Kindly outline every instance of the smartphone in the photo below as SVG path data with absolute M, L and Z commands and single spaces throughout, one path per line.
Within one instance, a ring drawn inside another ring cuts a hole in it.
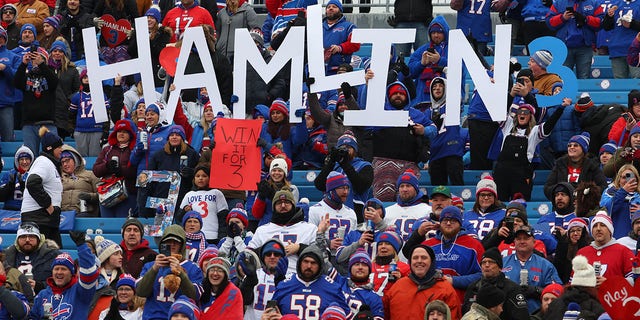
M 509 230 L 511 232 L 515 231 L 514 230 L 514 218 L 512 217 L 505 217 L 504 222 L 505 220 L 505 225 Z
M 159 247 L 159 253 L 164 255 L 168 257 L 171 256 L 171 248 L 170 244 L 165 243 L 161 243 Z
M 523 78 L 519 78 L 515 81 L 518 83 L 522 84 L 524 86 L 525 84 L 525 80 Z
M 626 112 L 622 114 L 623 120 L 624 118 L 626 122 L 630 122 L 633 118 L 632 118 L 631 114 L 630 114 Z
M 427 51 L 431 53 L 436 53 L 435 49 L 433 48 L 428 48 Z
M 564 219 L 561 217 L 555 217 L 555 221 L 554 225 L 558 227 L 563 227 Z
M 38 45 L 36 44 L 31 44 L 30 48 L 30 52 L 37 53 L 38 49 Z
M 574 12 L 574 8 L 572 7 L 566 7 L 566 11 L 569 12 L 573 13 Z
M 272 310 L 277 310 L 277 306 L 278 302 L 277 300 L 268 300 L 266 304 L 265 310 L 274 309 Z

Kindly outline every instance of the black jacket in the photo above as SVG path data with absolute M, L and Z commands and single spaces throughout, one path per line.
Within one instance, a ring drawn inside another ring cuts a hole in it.
M 469 311 L 472 303 L 476 301 L 476 295 L 481 286 L 487 284 L 492 284 L 505 293 L 505 301 L 503 305 L 503 311 L 500 318 L 504 320 L 515 320 L 528 319 L 529 317 L 527 302 L 523 292 L 520 286 L 505 276 L 501 271 L 500 274 L 495 278 L 489 279 L 484 277 L 472 283 L 466 290 L 462 307 L 462 313 L 464 314 Z
M 553 201 L 553 189 L 558 182 L 567 182 L 568 170 L 568 156 L 565 155 L 556 160 L 555 164 L 544 186 L 544 192 L 546 197 L 551 201 Z M 586 157 L 583 162 L 580 175 L 578 180 L 579 182 L 586 181 L 592 181 L 604 190 L 607 186 L 607 181 L 605 176 L 598 163 L 593 158 Z M 575 189 L 578 183 L 572 183 Z
M 396 0 L 394 3 L 394 12 L 397 22 L 421 22 L 428 26 L 433 18 L 433 8 L 432 1 L 428 0 Z
M 562 320 L 567 307 L 570 302 L 574 302 L 579 304 L 581 308 L 579 319 L 594 320 L 598 318 L 605 310 L 596 297 L 594 297 L 582 288 L 570 286 L 571 287 L 566 288 L 562 296 L 552 302 L 549 306 L 544 319 L 551 320 Z

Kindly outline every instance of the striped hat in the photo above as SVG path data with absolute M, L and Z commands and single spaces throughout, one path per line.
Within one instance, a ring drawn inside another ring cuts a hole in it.
M 593 233 L 593 229 L 596 223 L 603 223 L 609 230 L 612 236 L 614 233 L 614 228 L 611 217 L 610 218 L 606 212 L 607 211 L 598 211 L 594 217 L 592 218 L 590 226 L 590 231 L 592 235 Z

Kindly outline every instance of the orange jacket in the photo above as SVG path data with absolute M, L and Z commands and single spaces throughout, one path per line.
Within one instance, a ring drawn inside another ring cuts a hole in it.
M 453 286 L 445 280 L 440 279 L 435 281 L 434 285 L 426 289 L 418 291 L 418 285 L 408 277 L 403 277 L 396 282 L 383 296 L 383 300 L 385 319 L 390 320 L 420 320 L 424 319 L 425 308 L 428 303 L 435 300 L 440 300 L 447 304 L 451 311 L 451 319 L 458 320 L 462 317 L 461 308 L 461 304 Z

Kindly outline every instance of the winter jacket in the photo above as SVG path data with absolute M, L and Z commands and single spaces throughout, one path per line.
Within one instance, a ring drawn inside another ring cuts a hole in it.
M 545 21 L 546 16 L 550 9 L 540 1 L 525 0 L 522 8 L 521 14 L 524 21 Z
M 69 64 L 66 71 L 54 69 L 54 73 L 58 76 L 58 85 L 56 89 L 55 106 L 55 124 L 57 128 L 65 130 L 68 134 L 72 134 L 74 130 L 72 123 L 70 120 L 69 109 L 71 102 L 71 97 L 80 89 L 80 82 L 78 70 L 76 68 L 74 64 Z
M 141 136 L 138 132 L 136 139 L 136 145 L 131 152 L 130 159 L 130 165 L 137 168 L 136 175 L 149 167 L 151 156 L 164 148 L 164 146 L 168 140 L 168 128 L 171 126 L 165 126 L 158 124 L 147 133 L 148 148 L 145 151 L 142 147 Z
M 522 288 L 516 283 L 506 277 L 504 273 L 500 272 L 498 276 L 494 278 L 488 278 L 484 277 L 469 285 L 464 297 L 462 308 L 462 312 L 465 314 L 472 308 L 472 304 L 475 304 L 477 300 L 477 293 L 482 286 L 487 284 L 496 286 L 499 290 L 503 291 L 505 295 L 505 301 L 503 305 L 503 311 L 500 318 L 506 320 L 527 319 L 528 315 L 527 303 Z
M 337 112 L 327 113 L 320 105 L 317 94 L 307 94 L 309 108 L 312 116 L 316 122 L 323 126 L 327 132 L 327 147 L 330 151 L 335 146 L 339 137 L 347 130 L 351 128 L 344 126 L 343 119 Z M 345 100 L 348 110 L 360 110 L 353 96 Z
M 471 306 L 470 310 L 466 313 L 464 315 L 461 319 L 464 320 L 498 320 L 501 318 L 493 312 L 479 304 L 474 302 Z M 521 318 L 524 319 L 526 318 Z
M 14 159 L 14 168 L 4 172 L 0 176 L 0 198 L 4 203 L 3 210 L 14 210 L 18 211 L 21 210 L 22 200 L 28 174 L 28 172 L 22 173 L 17 169 L 19 168 L 18 161 L 18 156 L 23 153 L 28 153 L 33 160 L 34 158 L 32 151 L 27 147 L 23 145 L 15 152 Z
M 331 55 L 329 59 L 325 63 L 327 70 L 333 73 L 336 71 L 338 66 L 344 63 L 350 64 L 352 54 L 360 49 L 360 43 L 351 42 L 351 38 L 352 32 L 357 26 L 347 20 L 344 14 L 338 21 L 331 25 L 329 25 L 326 18 L 323 19 L 323 48 L 326 50 L 333 45 L 337 45 L 341 47 L 341 51 Z
M 32 125 L 40 123 L 53 123 L 55 118 L 55 101 L 55 94 L 58 82 L 58 78 L 49 66 L 45 63 L 41 64 L 37 69 L 31 68 L 27 74 L 27 64 L 21 63 L 17 70 L 14 80 L 14 84 L 17 89 L 23 92 L 22 115 L 22 121 L 23 125 Z
M 105 14 L 109 14 L 113 16 L 116 21 L 123 19 L 128 20 L 133 26 L 134 22 L 134 19 L 140 16 L 138 12 L 137 5 L 135 0 L 122 0 L 124 6 L 122 10 L 117 9 L 114 5 L 109 5 L 111 2 L 104 0 L 98 0 L 95 7 L 93 12 L 96 17 L 100 17 Z
M 23 25 L 29 23 L 34 25 L 37 29 L 37 33 L 43 33 L 43 23 L 45 18 L 49 17 L 50 13 L 49 10 L 49 6 L 43 1 L 36 0 L 30 4 L 21 1 L 16 4 L 17 8 L 16 19 L 16 24 Z M 56 6 L 54 2 L 52 7 Z
M 573 136 L 581 133 L 581 130 L 578 117 L 573 107 L 565 107 L 563 112 L 547 139 L 546 139 L 550 145 L 552 150 L 557 153 L 566 152 L 568 142 Z M 563 107 L 552 107 L 547 109 L 547 114 L 550 116 L 558 108 L 563 108 Z
M 129 165 L 131 150 L 134 148 L 136 140 L 136 133 L 133 128 L 129 127 L 131 139 L 127 146 L 117 146 L 117 132 L 113 131 L 109 136 L 108 141 L 109 145 L 104 147 L 101 151 L 94 164 L 91 169 L 97 178 L 107 178 L 113 174 L 119 177 L 125 177 L 125 185 L 129 194 L 129 195 L 137 193 L 137 188 L 135 187 L 136 171 L 135 166 Z M 107 164 L 114 156 L 118 157 L 119 168 L 120 168 L 119 172 L 114 173 L 109 171 Z
M 419 286 L 411 277 L 403 277 L 396 281 L 394 285 L 384 294 L 383 299 L 385 318 L 390 320 L 409 319 L 424 319 L 425 307 L 429 302 L 436 300 L 441 300 L 450 307 L 452 319 L 461 319 L 461 304 L 457 295 L 451 284 L 442 278 L 437 272 L 435 277 L 430 281 L 430 285 Z
M 43 152 L 33 163 L 30 169 L 24 194 L 21 210 L 21 214 L 22 222 L 29 221 L 35 222 L 40 226 L 45 226 L 53 228 L 59 228 L 60 222 L 60 210 L 63 187 L 61 180 L 61 172 L 59 160 L 54 158 L 52 154 Z M 47 213 L 45 209 L 52 205 L 55 208 L 52 214 Z
M 640 200 L 640 194 L 636 192 L 629 193 L 622 188 L 617 188 L 612 185 L 603 192 L 600 202 L 600 207 L 604 207 L 612 220 L 614 229 L 613 237 L 619 239 L 627 235 L 632 229 L 632 217 L 630 211 L 631 203 L 638 203 Z
M 62 252 L 57 247 L 53 247 L 46 243 L 44 236 L 41 236 L 39 240 L 38 247 L 35 251 L 28 255 L 31 262 L 31 272 L 36 283 L 34 290 L 36 293 L 43 289 L 47 286 L 46 281 L 52 274 L 52 270 L 51 265 L 57 255 L 58 255 Z M 16 240 L 13 245 L 4 250 L 5 258 L 5 263 L 12 268 L 18 268 L 20 261 L 18 260 L 22 254 L 19 249 L 16 237 Z
M 13 50 L 17 46 L 19 41 L 20 41 L 21 36 L 20 35 L 20 26 L 16 25 L 15 20 L 11 23 L 5 26 L 3 22 L 2 26 L 6 29 L 8 38 L 7 43 L 6 45 L 9 50 Z M 14 19 L 16 18 L 14 15 Z
M 431 1 L 419 0 L 399 0 L 394 2 L 394 14 L 397 22 L 420 22 L 426 25 L 430 23 L 433 18 L 433 6 Z
M 596 33 L 600 28 L 602 18 L 605 13 L 599 1 L 591 0 L 556 0 L 549 10 L 546 17 L 547 24 L 551 30 L 556 31 L 556 37 L 563 41 L 568 48 L 592 47 L 596 42 Z M 572 7 L 574 12 L 582 14 L 586 19 L 584 25 L 578 26 L 577 19 L 564 20 L 563 15 L 567 7 Z
M 209 52 L 215 73 L 218 86 L 222 102 L 226 106 L 231 109 L 233 108 L 231 102 L 231 97 L 233 93 L 233 83 L 232 66 L 228 59 L 221 53 L 217 51 L 210 52 Z M 188 59 L 185 74 L 205 73 L 199 55 L 195 53 L 191 53 Z
M 416 96 L 414 100 L 414 104 L 431 101 L 430 96 L 430 84 L 433 79 L 438 76 L 444 76 L 443 69 L 448 63 L 448 36 L 450 28 L 443 16 L 436 16 L 431 22 L 428 28 L 429 30 L 435 25 L 440 26 L 444 31 L 444 39 L 441 43 L 437 45 L 430 41 L 420 47 L 412 53 L 408 64 L 410 72 L 410 76 L 416 80 Z M 423 53 L 429 48 L 433 48 L 440 56 L 438 63 L 429 63 L 423 66 L 421 61 Z
M 22 57 L 12 52 L 5 46 L 0 46 L 0 63 L 5 65 L 5 69 L 0 72 L 0 108 L 8 107 L 12 107 L 15 102 L 15 88 L 13 79 L 18 68 L 21 63 Z
M 608 136 L 613 125 L 619 118 L 621 113 L 626 111 L 626 108 L 621 105 L 613 104 L 607 105 L 589 107 L 584 113 L 578 115 L 580 122 L 580 126 L 582 129 L 590 134 L 589 152 L 592 155 L 597 155 L 601 146 L 609 141 Z M 613 140 L 617 143 L 621 134 L 618 134 L 618 140 Z M 623 132 L 621 128 L 619 132 Z
M 199 156 L 197 152 L 190 146 L 185 143 L 186 149 L 183 153 L 170 147 L 166 147 L 156 152 L 151 158 L 149 164 L 148 170 L 163 170 L 174 171 L 181 174 L 181 178 L 178 197 L 176 204 L 181 203 L 182 199 L 186 193 L 192 189 L 193 179 L 193 173 L 189 175 L 182 175 L 181 159 L 179 158 L 183 155 L 187 155 L 187 168 L 195 168 L 198 162 Z M 159 196 L 168 194 L 169 188 L 169 183 L 164 183 L 160 184 L 156 183 L 151 183 L 149 196 Z M 170 152 L 166 152 L 168 148 Z M 166 146 L 170 144 L 167 142 Z
M 131 274 L 135 279 L 139 278 L 141 272 L 143 267 L 147 262 L 151 262 L 155 261 L 157 253 L 149 247 L 149 243 L 148 240 L 143 238 L 138 246 L 130 250 L 127 247 L 124 240 L 119 244 L 123 251 L 123 268 L 125 272 Z
M 93 11 L 89 12 L 81 8 L 79 12 L 75 15 L 73 15 L 67 11 L 63 11 L 61 15 L 60 28 L 60 32 L 69 43 L 69 48 L 71 52 L 70 60 L 76 61 L 84 58 L 84 47 L 83 43 L 82 29 L 94 26 L 93 21 L 94 16 Z M 89 1 L 82 1 L 82 6 L 87 2 L 91 2 Z
M 546 181 L 544 187 L 544 192 L 547 199 L 553 199 L 552 191 L 556 184 L 560 182 L 568 182 L 568 164 L 569 160 L 567 155 L 565 155 L 556 160 L 555 164 Z M 605 176 L 600 168 L 599 164 L 593 158 L 585 157 L 582 164 L 581 172 L 579 176 L 578 182 L 587 181 L 592 181 L 603 189 L 605 189 L 607 185 L 606 177 Z M 578 183 L 572 183 L 575 188 Z
M 224 55 L 231 60 L 234 56 L 235 34 L 235 29 L 246 29 L 251 30 L 255 28 L 259 28 L 258 17 L 252 6 L 247 2 L 242 2 L 238 8 L 236 13 L 232 14 L 225 8 L 225 9 L 218 11 L 215 21 L 215 26 L 217 35 L 216 50 Z
M 640 1 L 632 0 L 634 1 L 616 1 L 614 4 L 618 7 L 612 18 L 605 14 L 602 21 L 602 28 L 607 31 L 612 30 L 609 43 L 608 42 L 609 58 L 626 57 L 630 46 L 633 40 L 640 29 Z M 632 18 L 631 24 L 629 28 L 624 27 L 621 22 L 617 21 L 624 15 L 628 15 L 630 14 Z
M 260 104 L 270 106 L 274 99 L 279 97 L 288 100 L 289 96 L 290 66 L 288 65 L 279 71 L 273 79 L 267 83 L 262 79 L 253 66 L 249 64 L 247 67 L 246 82 L 247 87 L 246 94 L 246 110 L 247 114 L 252 114 L 256 106 Z M 269 51 L 261 48 L 260 49 L 265 62 L 268 63 L 271 61 L 272 57 Z M 268 113 L 266 118 L 264 119 L 268 119 Z
M 564 314 L 567 309 L 567 307 L 570 302 L 574 302 L 580 305 L 580 312 L 579 319 L 594 320 L 598 318 L 605 310 L 598 300 L 598 298 L 590 294 L 584 289 L 579 287 L 569 286 L 559 298 L 551 302 L 546 313 L 544 318 L 550 320 L 559 320 L 564 319 Z
M 90 170 L 86 170 L 84 158 L 72 147 L 68 145 L 63 145 L 62 150 L 71 152 L 74 157 L 76 168 L 72 174 L 62 173 L 61 177 L 63 186 L 62 201 L 61 207 L 63 211 L 75 211 L 81 213 L 79 204 L 80 202 L 79 195 L 82 193 L 89 193 L 91 199 L 86 202 L 86 212 L 89 216 L 98 217 L 100 212 L 98 204 L 97 185 L 99 179 Z

